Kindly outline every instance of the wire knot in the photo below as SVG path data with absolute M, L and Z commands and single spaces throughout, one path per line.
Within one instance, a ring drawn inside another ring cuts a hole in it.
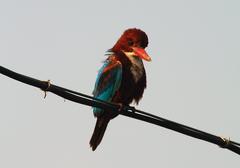
M 44 100 L 46 98 L 47 94 L 46 93 L 49 89 L 51 87 L 51 83 L 50 80 L 46 80 L 48 81 L 42 81 L 46 83 L 47 83 L 47 88 L 45 89 L 41 88 L 42 91 L 44 91 Z
M 226 148 L 230 145 L 231 141 L 230 142 L 230 137 L 226 138 L 224 137 L 219 137 L 222 139 L 223 143 L 222 145 L 218 145 L 222 148 Z

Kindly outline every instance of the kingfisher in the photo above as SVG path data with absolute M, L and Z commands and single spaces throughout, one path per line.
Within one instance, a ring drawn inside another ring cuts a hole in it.
M 146 74 L 143 62 L 143 60 L 147 61 L 151 61 L 151 58 L 144 49 L 148 46 L 148 38 L 145 32 L 139 29 L 135 28 L 131 28 L 124 31 L 124 32 L 112 48 L 108 50 L 108 58 L 104 61 L 102 66 L 98 73 L 93 92 L 93 96 L 98 99 L 117 104 L 121 105 L 128 105 L 133 102 L 138 103 L 142 97 L 144 90 L 146 87 Z M 110 112 L 106 110 L 98 108 L 93 108 L 93 114 L 97 119 L 93 134 L 90 140 L 90 146 L 94 152 L 100 143 L 103 137 L 109 121 L 117 116 L 117 112 Z

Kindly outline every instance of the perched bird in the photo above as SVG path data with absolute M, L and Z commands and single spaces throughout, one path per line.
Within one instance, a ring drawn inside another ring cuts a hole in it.
M 101 69 L 99 70 L 94 89 L 93 93 L 94 97 L 102 100 L 123 105 L 128 105 L 134 100 L 137 104 L 142 97 L 144 90 L 146 87 L 146 75 L 144 67 L 142 60 L 151 61 L 151 59 L 144 49 L 148 46 L 148 38 L 145 32 L 139 29 L 133 28 L 125 31 L 116 43 L 109 51 L 108 57 L 105 61 Z M 117 116 L 117 113 L 109 112 L 103 109 L 98 108 L 94 108 L 93 111 L 95 117 L 97 117 L 95 128 L 90 141 L 90 145 L 93 151 L 95 150 L 100 143 L 102 139 L 108 124 L 110 120 Z

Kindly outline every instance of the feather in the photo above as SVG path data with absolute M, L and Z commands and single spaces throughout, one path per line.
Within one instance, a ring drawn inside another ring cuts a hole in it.
M 114 56 L 110 56 L 105 62 L 103 66 L 100 70 L 98 74 L 93 93 L 94 97 L 99 99 L 101 100 L 108 101 L 110 102 L 118 89 L 119 89 L 121 83 L 122 77 L 122 65 Z M 103 110 L 99 108 L 94 108 L 93 113 L 94 111 L 94 116 L 100 116 L 103 112 Z

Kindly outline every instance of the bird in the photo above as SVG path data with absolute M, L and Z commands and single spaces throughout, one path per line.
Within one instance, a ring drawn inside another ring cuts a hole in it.
M 121 105 L 128 105 L 134 102 L 138 104 L 143 95 L 144 91 L 146 87 L 146 74 L 143 62 L 143 60 L 150 62 L 151 58 L 144 49 L 148 46 L 148 37 L 146 33 L 140 29 L 136 28 L 129 28 L 123 32 L 123 33 L 112 48 L 108 50 L 107 54 L 107 58 L 104 62 L 98 73 L 93 92 L 93 96 L 98 99 L 109 102 Z M 107 127 L 110 120 L 114 118 L 118 115 L 117 113 L 94 107 L 93 110 L 93 114 L 97 119 L 93 133 L 89 143 L 94 152 L 98 146 L 101 142 Z

